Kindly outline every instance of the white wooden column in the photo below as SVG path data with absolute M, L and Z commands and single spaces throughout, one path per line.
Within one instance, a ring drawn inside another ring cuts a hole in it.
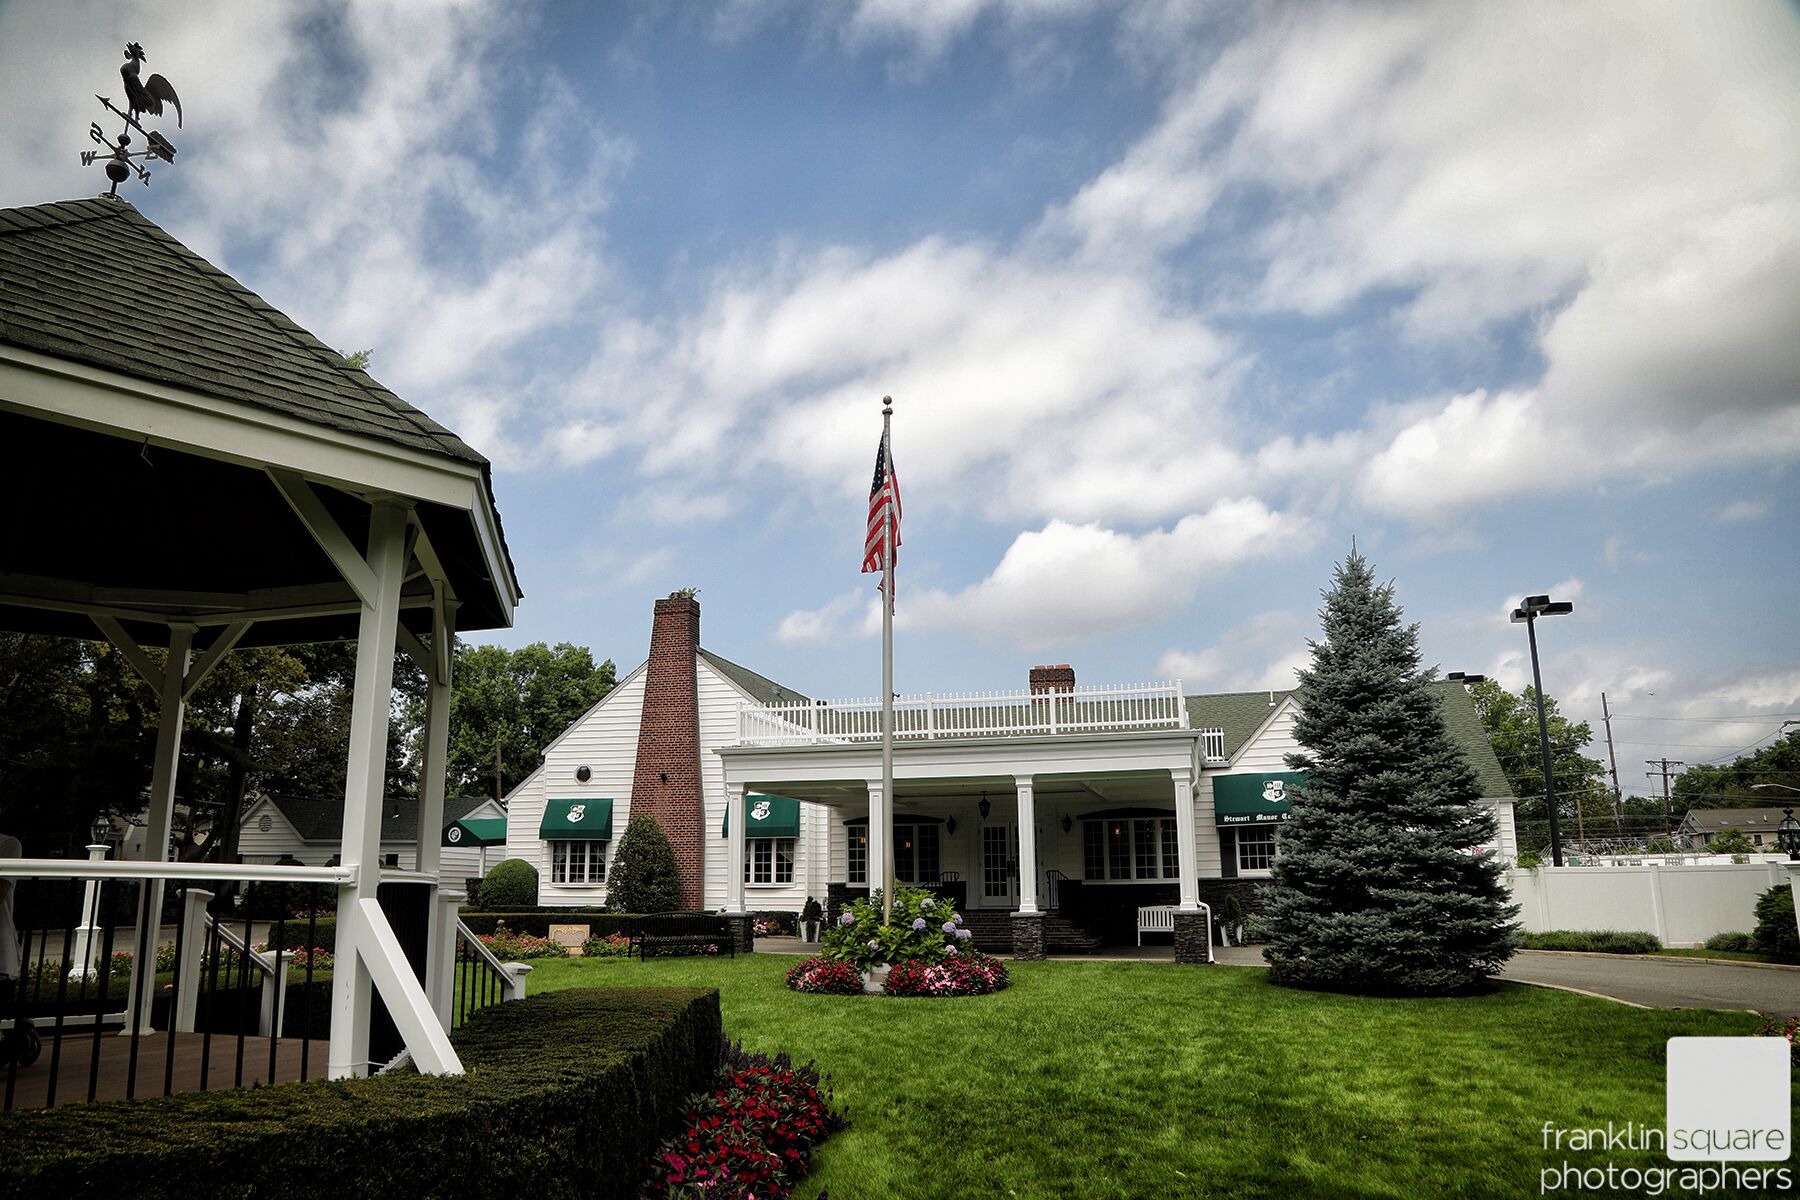
M 339 888 L 336 959 L 328 1069 L 331 1079 L 366 1075 L 369 1068 L 369 1028 L 374 985 L 365 959 L 379 941 L 367 911 L 376 899 L 380 865 L 380 839 L 387 745 L 407 514 L 396 503 L 377 503 L 371 507 L 368 563 L 370 588 L 363 592 L 357 647 L 341 848 L 341 864 L 355 872 L 353 879 Z
M 432 611 L 432 643 L 427 649 L 428 661 L 422 665 L 427 675 L 425 734 L 421 767 L 418 842 L 416 869 L 422 873 L 436 875 L 440 870 L 447 764 L 448 722 L 451 708 L 453 623 L 450 614 L 455 610 L 454 602 L 443 601 L 441 594 Z M 452 880 L 452 885 L 460 885 L 462 880 Z
M 169 651 L 160 679 L 152 680 L 159 693 L 159 723 L 155 743 L 143 859 L 151 862 L 169 859 L 174 800 L 185 711 L 185 687 L 196 626 L 184 624 L 169 626 Z M 140 890 L 138 925 L 140 943 L 153 959 L 159 939 L 165 884 L 160 880 L 145 880 Z M 153 1032 L 151 1023 L 155 986 L 154 971 L 134 972 L 133 989 L 124 1034 Z
M 726 861 L 726 912 L 733 914 L 745 913 L 745 859 L 747 843 L 745 803 L 746 785 L 728 782 L 725 791 L 727 819 Z
M 886 850 L 892 831 L 891 807 L 880 779 L 867 781 L 868 798 L 869 834 L 867 879 L 871 898 L 877 889 L 882 889 L 885 896 L 891 881 L 883 877 L 887 861 Z
M 1198 911 L 1197 873 L 1197 843 L 1192 771 L 1186 768 L 1173 768 L 1170 772 L 1173 786 L 1178 848 L 1179 909 L 1187 911 Z
M 1019 876 L 1019 914 L 1036 914 L 1040 911 L 1038 905 L 1038 870 L 1033 776 L 1028 775 L 1015 776 L 1017 800 L 1018 837 L 1020 861 Z

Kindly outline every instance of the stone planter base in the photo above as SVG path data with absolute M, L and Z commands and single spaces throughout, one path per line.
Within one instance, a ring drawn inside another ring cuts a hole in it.
M 1178 911 L 1174 915 L 1174 939 L 1175 959 L 1177 963 L 1206 964 L 1212 961 L 1207 914 L 1203 911 Z
M 1013 947 L 1014 958 L 1020 960 L 1041 960 L 1045 958 L 1044 939 L 1044 918 L 1042 914 L 1024 914 L 1014 913 L 1012 919 Z
M 886 989 L 886 979 L 891 969 L 890 965 L 881 965 L 864 972 L 862 977 L 863 981 L 863 989 L 866 994 L 884 994 Z
M 727 913 L 723 915 L 731 932 L 735 953 L 749 953 L 754 951 L 755 942 L 754 919 L 749 913 Z

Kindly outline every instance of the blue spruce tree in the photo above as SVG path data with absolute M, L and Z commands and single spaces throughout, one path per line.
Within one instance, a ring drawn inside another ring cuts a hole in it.
M 1447 731 L 1431 670 L 1420 670 L 1417 625 L 1404 625 L 1392 585 L 1376 586 L 1369 562 L 1354 551 L 1336 570 L 1322 610 L 1323 637 L 1312 645 L 1312 667 L 1299 672 L 1297 739 L 1307 752 L 1287 756 L 1290 769 L 1308 772 L 1305 784 L 1296 791 L 1264 899 L 1271 981 L 1282 985 L 1375 994 L 1437 995 L 1479 988 L 1510 955 L 1515 915 L 1495 856 L 1474 853 L 1496 837 L 1496 820 L 1481 804 L 1477 774 Z

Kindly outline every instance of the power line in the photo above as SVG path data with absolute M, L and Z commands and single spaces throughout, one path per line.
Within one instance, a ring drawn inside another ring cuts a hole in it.
M 1800 717 L 1800 713 L 1788 712 L 1743 714 L 1732 716 L 1659 716 L 1635 715 L 1612 712 L 1612 718 L 1623 720 L 1688 721 L 1717 722 L 1734 722 L 1761 721 L 1771 719 Z

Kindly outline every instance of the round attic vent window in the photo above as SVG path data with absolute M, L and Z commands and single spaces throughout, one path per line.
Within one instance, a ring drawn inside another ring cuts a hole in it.
M 576 769 L 575 776 L 578 781 L 584 783 L 588 782 L 591 778 L 592 773 L 590 767 L 586 765 L 581 765 Z
M 258 823 L 259 832 L 267 833 L 271 831 L 272 827 L 272 817 L 265 813 L 261 817 Z

